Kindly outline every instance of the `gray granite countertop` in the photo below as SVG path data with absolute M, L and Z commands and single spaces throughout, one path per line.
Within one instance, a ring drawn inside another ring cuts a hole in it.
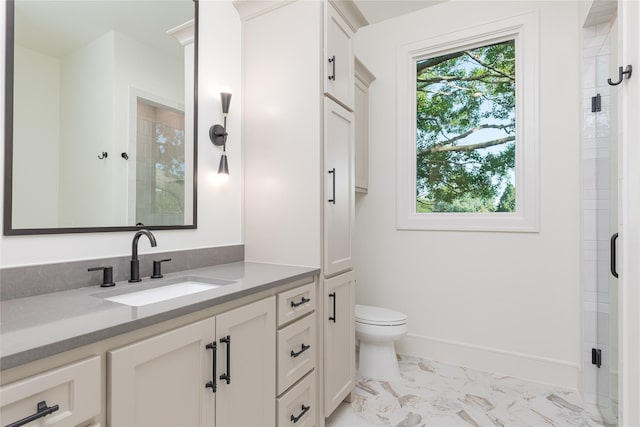
M 0 302 L 0 370 L 7 369 L 154 324 L 284 284 L 291 281 L 319 274 L 319 269 L 303 267 L 245 262 L 238 262 L 168 274 L 162 279 L 143 278 L 142 282 L 135 284 L 119 281 L 114 288 L 103 288 L 95 286 Z M 105 296 L 130 292 L 135 288 L 141 290 L 156 286 L 162 281 L 185 276 L 208 278 L 232 282 L 216 288 L 155 303 L 137 307 L 122 304 L 104 299 Z

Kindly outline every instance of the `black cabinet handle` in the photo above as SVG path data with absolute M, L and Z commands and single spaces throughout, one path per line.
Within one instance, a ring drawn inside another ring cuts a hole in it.
M 304 342 L 301 346 L 301 350 L 297 352 L 294 352 L 292 349 L 290 354 L 292 358 L 296 358 L 302 354 L 302 353 L 311 348 L 311 346 L 309 345 L 305 345 Z
M 328 59 L 328 62 L 332 64 L 332 69 L 333 67 L 332 74 L 333 75 L 328 76 L 328 79 L 334 81 L 335 81 L 336 77 L 335 78 L 336 68 L 336 62 L 335 55 Z
M 46 416 L 58 410 L 59 410 L 59 405 L 54 405 L 50 407 L 47 406 L 46 401 L 41 401 L 37 403 L 37 411 L 36 413 L 17 421 L 7 425 L 6 427 L 19 427 L 27 424 L 33 421 Z
M 216 370 L 217 348 L 217 344 L 215 341 L 205 346 L 206 349 L 210 349 L 213 351 L 212 372 L 212 380 L 206 383 L 205 388 L 211 388 L 213 393 L 217 392 L 216 377 Z
M 297 302 L 291 301 L 291 307 L 294 308 L 295 308 L 306 303 L 312 301 L 308 298 L 306 298 L 303 296 L 300 302 Z
M 617 256 L 616 251 L 616 241 L 618 237 L 618 233 L 616 232 L 611 236 L 610 243 L 610 267 L 611 273 L 614 277 L 618 278 L 619 276 L 617 272 L 616 267 L 617 262 L 616 261 Z
M 329 298 L 332 298 L 333 300 L 333 316 L 329 317 L 329 320 L 334 322 L 335 324 L 336 322 L 336 293 L 334 292 L 329 294 Z
M 335 202 L 336 196 L 335 198 L 336 190 L 336 179 L 335 168 L 332 168 L 334 169 L 328 171 L 329 174 L 332 174 L 332 182 L 333 194 L 332 192 L 333 197 L 332 198 L 327 201 L 335 205 L 336 200 Z
M 302 406 L 300 414 L 297 416 L 291 415 L 291 417 L 290 419 L 293 423 L 297 423 L 300 419 L 310 408 L 310 406 L 305 406 L 303 403 Z
M 227 372 L 220 375 L 219 379 L 221 380 L 225 380 L 227 384 L 230 384 L 231 379 L 230 372 L 230 348 L 231 342 L 230 337 L 228 334 L 227 336 L 220 339 L 220 343 L 224 343 L 227 345 L 226 350 L 226 354 Z

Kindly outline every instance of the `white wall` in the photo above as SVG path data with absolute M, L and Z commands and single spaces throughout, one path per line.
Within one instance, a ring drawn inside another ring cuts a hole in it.
M 13 212 L 23 212 L 21 216 L 15 219 L 16 228 L 23 228 L 35 223 L 51 226 L 58 224 L 58 162 L 60 115 L 59 111 L 60 93 L 60 60 L 21 46 L 15 46 L 15 60 L 21 71 L 14 75 L 16 91 L 24 95 L 14 101 L 14 139 L 26 142 L 14 148 L 15 157 L 18 162 L 14 164 L 14 191 Z M 40 179 L 33 179 L 33 173 L 39 174 Z
M 61 59 L 60 136 L 59 159 L 59 227 L 81 227 L 90 225 L 89 221 L 94 224 L 109 226 L 118 224 L 110 213 L 109 205 L 115 202 L 111 197 L 110 188 L 114 179 L 112 164 L 115 160 L 111 148 L 114 131 L 114 116 L 113 118 L 115 68 L 114 64 L 115 34 L 110 32 L 66 56 Z M 113 157 L 101 160 L 96 157 L 103 152 L 108 152 Z
M 370 182 L 368 195 L 358 195 L 356 202 L 356 242 L 357 302 L 398 309 L 408 314 L 410 335 L 398 345 L 400 351 L 416 353 L 450 362 L 524 377 L 574 388 L 578 388 L 581 360 L 580 217 L 580 58 L 578 2 L 470 2 L 457 1 L 443 3 L 421 11 L 361 29 L 356 36 L 355 53 L 377 78 L 370 88 Z M 401 231 L 395 229 L 396 158 L 396 51 L 400 44 L 416 41 L 537 9 L 540 13 L 540 92 L 539 97 L 540 233 Z
M 185 99 L 184 60 L 177 61 L 176 56 L 144 44 L 122 33 L 115 32 L 115 74 L 113 115 L 114 119 L 114 137 L 112 143 L 114 178 L 109 189 L 111 193 L 109 199 L 118 202 L 108 208 L 119 223 L 133 223 L 128 221 L 127 212 L 128 193 L 121 190 L 125 188 L 135 193 L 135 185 L 128 186 L 127 170 L 130 162 L 136 162 L 136 146 L 130 142 L 135 142 L 135 136 L 130 135 L 130 122 L 136 114 L 130 111 L 130 92 L 132 88 L 154 96 L 155 100 L 160 99 L 165 100 L 168 105 L 181 105 L 184 110 Z M 184 48 L 175 39 L 175 49 L 180 57 L 184 56 Z M 127 152 L 130 157 L 127 161 L 121 158 L 121 152 Z M 191 124 L 185 122 L 185 127 Z
M 241 54 L 240 35 L 240 19 L 230 1 L 199 0 L 200 15 L 198 147 L 198 228 L 194 230 L 171 230 L 154 232 L 159 243 L 156 248 L 141 246 L 141 252 L 152 252 L 227 245 L 242 243 L 241 216 L 242 212 L 241 197 L 242 185 L 240 125 Z M 133 232 L 27 236 L 1 236 L 0 241 L 0 267 L 4 267 L 75 260 L 129 254 Z M 218 186 L 211 183 L 210 176 L 216 172 L 221 150 L 210 143 L 208 135 L 210 125 L 223 122 L 218 88 L 224 84 L 231 86 L 234 92 L 229 114 L 227 151 L 231 175 L 229 183 Z M 4 8 L 0 8 L 0 41 L 4 47 L 5 23 Z M 0 174 L 4 174 L 4 151 L 0 160 Z M 3 80 L 5 66 L 0 66 Z M 4 110 L 0 115 L 4 121 Z

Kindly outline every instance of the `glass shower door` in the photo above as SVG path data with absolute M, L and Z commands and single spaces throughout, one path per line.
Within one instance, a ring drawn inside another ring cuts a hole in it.
M 597 404 L 603 417 L 608 424 L 616 425 L 618 409 L 618 378 L 619 374 L 618 353 L 618 280 L 614 275 L 615 267 L 612 262 L 612 251 L 615 247 L 618 224 L 618 191 L 617 106 L 617 88 L 607 83 L 608 78 L 617 76 L 616 45 L 617 26 L 614 21 L 595 25 L 596 39 L 601 45 L 595 59 L 595 83 L 598 96 L 595 115 L 595 177 L 596 207 L 597 271 L 597 345 L 600 352 L 596 384 L 596 396 Z

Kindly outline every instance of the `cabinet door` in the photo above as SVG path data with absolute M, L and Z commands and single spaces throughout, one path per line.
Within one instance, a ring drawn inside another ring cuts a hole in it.
M 324 325 L 324 365 L 325 417 L 329 416 L 351 391 L 355 385 L 355 285 L 353 272 L 348 272 L 324 281 L 325 314 Z
M 110 404 L 108 410 L 108 422 L 110 426 L 151 426 L 213 426 L 215 418 L 215 397 L 210 388 L 205 388 L 205 384 L 212 380 L 212 352 L 204 347 L 215 339 L 215 320 L 211 318 L 108 352 L 109 376 L 108 400 Z
M 216 425 L 227 427 L 265 426 L 275 426 L 275 391 L 276 387 L 275 362 L 275 297 L 271 297 L 216 316 L 216 333 L 218 340 L 218 391 L 216 395 Z M 229 375 L 229 381 L 222 379 L 223 375 Z M 228 336 L 230 342 L 225 342 Z
M 352 46 L 353 31 L 342 17 L 332 5 L 327 0 L 326 4 L 325 51 L 325 93 L 346 106 L 349 110 L 353 111 L 354 101 L 354 56 Z
M 325 177 L 324 193 L 325 197 L 324 222 L 324 275 L 329 276 L 351 269 L 353 265 L 353 246 L 354 194 L 354 115 L 330 99 L 325 99 L 325 132 L 324 136 L 325 162 Z

